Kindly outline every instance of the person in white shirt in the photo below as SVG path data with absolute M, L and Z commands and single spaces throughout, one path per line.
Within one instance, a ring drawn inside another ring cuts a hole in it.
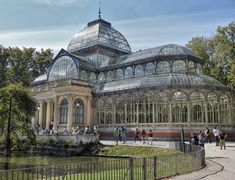
M 213 132 L 216 144 L 216 146 L 219 146 L 219 139 L 220 131 L 215 127 L 212 132 Z

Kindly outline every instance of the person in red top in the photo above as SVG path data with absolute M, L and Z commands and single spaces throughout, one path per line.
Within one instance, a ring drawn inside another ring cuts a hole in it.
M 146 132 L 144 128 L 142 131 L 142 136 L 143 144 L 146 144 L 145 140 L 146 136 Z
M 153 145 L 153 132 L 150 128 L 149 130 L 148 137 L 148 144 Z

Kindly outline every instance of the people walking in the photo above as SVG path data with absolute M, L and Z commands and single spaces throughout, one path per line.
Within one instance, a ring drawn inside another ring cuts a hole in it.
M 140 135 L 140 132 L 139 132 L 138 128 L 136 128 L 135 133 L 134 141 L 135 143 L 138 139 L 141 143 Z
M 148 137 L 148 144 L 153 145 L 153 132 L 150 128 L 149 130 Z
M 126 128 L 122 126 L 121 129 L 121 136 L 123 144 L 127 143 L 126 142 Z

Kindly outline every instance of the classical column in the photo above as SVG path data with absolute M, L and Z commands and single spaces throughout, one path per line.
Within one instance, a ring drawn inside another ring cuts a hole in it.
M 57 129 L 57 126 L 59 126 L 59 122 L 58 109 L 58 100 L 56 96 L 53 101 L 54 101 L 54 110 L 53 115 L 54 113 L 53 117 L 53 121 L 54 125 L 53 123 L 53 129 Z
M 190 128 L 191 118 L 191 101 L 188 101 L 187 106 L 187 113 L 188 125 Z
M 129 123 L 127 121 L 127 103 L 124 104 L 125 112 L 125 123 Z
M 169 105 L 169 109 L 170 113 L 169 112 L 170 119 L 170 123 L 172 126 L 172 105 L 170 101 Z
M 45 102 L 41 101 L 38 103 L 40 104 L 39 113 L 39 123 L 41 129 L 43 125 L 43 109 L 44 107 L 43 103 Z
M 68 99 L 68 107 L 67 122 L 67 128 L 68 132 L 72 132 L 73 118 L 73 101 L 71 96 L 69 96 Z
M 51 100 L 48 100 L 46 101 L 47 103 L 46 118 L 46 127 L 49 131 L 50 130 L 51 116 Z
M 204 101 L 205 105 L 205 119 L 206 125 L 208 128 L 208 101 L 206 100 Z
M 91 126 L 92 125 L 91 120 L 91 101 L 92 99 L 89 95 L 87 99 L 87 103 L 86 110 L 87 114 L 86 118 L 88 118 L 86 120 L 87 124 L 85 125 Z

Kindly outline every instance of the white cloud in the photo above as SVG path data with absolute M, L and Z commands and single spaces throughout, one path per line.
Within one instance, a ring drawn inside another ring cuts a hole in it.
M 86 0 L 32 0 L 30 1 L 34 2 L 38 4 L 41 4 L 50 5 L 48 6 L 53 5 L 64 6 L 75 5 L 80 6 L 84 6 L 84 5 L 86 2 Z

